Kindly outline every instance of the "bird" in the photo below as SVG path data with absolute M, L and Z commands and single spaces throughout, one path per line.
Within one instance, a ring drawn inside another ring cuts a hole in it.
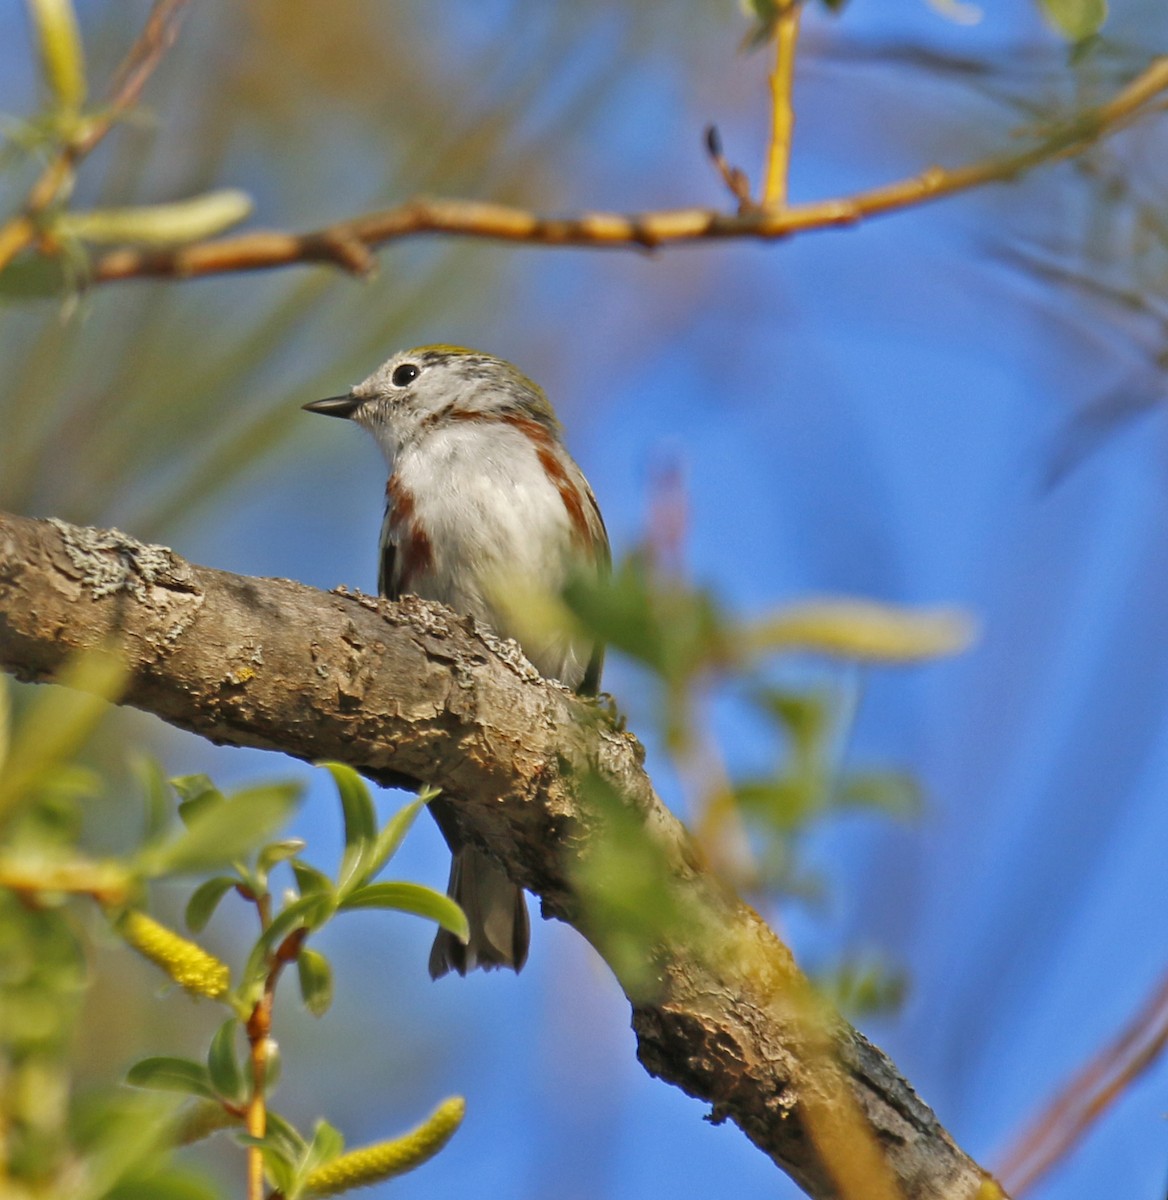
M 585 696 L 598 692 L 604 646 L 564 632 L 518 628 L 506 596 L 536 593 L 557 595 L 576 574 L 599 581 L 610 571 L 610 548 L 605 524 L 589 482 L 564 445 L 562 428 L 543 390 L 512 364 L 494 355 L 455 345 L 435 344 L 397 352 L 349 393 L 304 404 L 306 411 L 351 420 L 373 436 L 387 463 L 386 503 L 379 544 L 378 594 L 395 600 L 406 594 L 442 603 L 517 641 L 538 672 Z M 524 895 L 496 861 L 435 813 L 452 855 L 448 892 L 468 916 L 469 936 L 465 943 L 445 929 L 438 930 L 429 959 L 430 977 L 505 966 L 519 972 L 527 958 L 531 930 Z

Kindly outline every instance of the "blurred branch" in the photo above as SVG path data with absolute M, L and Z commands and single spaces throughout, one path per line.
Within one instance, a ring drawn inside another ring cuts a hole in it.
M 28 680 L 53 681 L 78 650 L 118 641 L 130 675 L 124 701 L 219 743 L 276 750 L 304 759 L 344 760 L 383 784 L 423 779 L 460 800 L 446 802 L 442 814 L 542 899 L 545 915 L 559 917 L 596 940 L 575 872 L 606 835 L 595 808 L 578 797 L 581 776 L 595 778 L 617 798 L 626 825 L 654 849 L 670 903 L 694 916 L 680 931 L 658 934 L 640 964 L 651 972 L 651 992 L 629 988 L 639 1058 L 646 1069 L 712 1106 L 711 1120 L 731 1119 L 811 1196 L 824 1200 L 897 1195 L 902 1200 L 1002 1200 L 999 1186 L 962 1152 L 885 1056 L 840 1018 L 807 1007 L 808 985 L 774 932 L 706 867 L 693 841 L 653 792 L 638 741 L 597 718 L 596 708 L 536 674 L 516 647 L 442 607 L 409 597 L 397 604 L 343 592 L 325 594 L 287 580 L 246 578 L 190 564 L 163 547 L 143 545 L 122 534 L 0 514 L 0 667 Z
M 116 73 L 107 102 L 97 113 L 77 118 L 64 143 L 30 189 L 22 210 L 0 227 L 0 270 L 40 236 L 40 220 L 49 209 L 71 190 L 76 167 L 104 138 L 125 113 L 137 103 L 146 84 L 164 55 L 176 38 L 186 0 L 157 0 L 145 26 Z
M 770 78 L 772 102 L 772 123 L 761 203 L 765 209 L 781 209 L 786 206 L 788 194 L 788 180 L 794 120 L 792 101 L 795 61 L 801 12 L 801 0 L 788 0 L 787 6 L 778 17 L 775 36 L 775 63 Z
M 632 215 L 604 212 L 557 218 L 503 205 L 464 200 L 418 198 L 394 208 L 353 218 L 312 232 L 258 232 L 200 242 L 169 250 L 119 249 L 100 256 L 92 264 L 90 278 L 96 282 L 163 276 L 181 278 L 311 263 L 332 263 L 359 273 L 370 269 L 372 249 L 397 239 L 424 234 L 458 235 L 533 245 L 655 249 L 666 244 L 734 239 L 778 239 L 809 231 L 852 225 L 874 216 L 905 209 L 994 183 L 1009 181 L 1042 164 L 1078 155 L 1156 107 L 1153 102 L 1168 89 L 1168 56 L 1161 56 L 1105 103 L 1068 118 L 1025 151 L 982 159 L 954 168 L 931 167 L 916 175 L 848 196 L 770 210 L 752 210 L 731 214 L 700 208 L 655 211 Z
M 1087 1133 L 1121 1094 L 1158 1060 L 1168 1045 L 1168 976 L 1164 976 L 1121 1034 L 1067 1081 L 1045 1111 L 1025 1129 L 1006 1156 L 1000 1174 L 1013 1183 L 1012 1192 L 1017 1197 L 1031 1188 L 1079 1145 Z

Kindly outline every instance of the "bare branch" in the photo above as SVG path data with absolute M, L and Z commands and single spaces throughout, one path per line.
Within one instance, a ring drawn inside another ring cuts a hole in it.
M 425 780 L 444 789 L 444 817 L 502 862 L 515 879 L 541 897 L 544 911 L 594 937 L 574 883 L 574 867 L 603 834 L 598 815 L 575 791 L 582 770 L 592 771 L 611 788 L 668 868 L 665 886 L 708 936 L 663 936 L 646 948 L 653 992 L 631 995 L 639 1058 L 647 1070 L 711 1105 L 713 1121 L 732 1120 L 811 1196 L 823 1200 L 1000 1200 L 1004 1193 L 955 1143 L 882 1053 L 838 1017 L 808 1018 L 805 982 L 774 932 L 706 867 L 690 836 L 655 796 L 637 740 L 596 719 L 595 707 L 538 676 L 516 648 L 440 606 L 409 598 L 397 604 L 342 592 L 324 594 L 287 580 L 247 578 L 204 568 L 119 533 L 0 515 L 0 667 L 27 680 L 52 681 L 76 652 L 115 645 L 127 664 L 129 682 L 124 701 L 219 743 L 278 750 L 303 759 L 340 758 L 378 781 Z
M 339 260 L 337 246 L 375 248 L 399 239 L 424 234 L 455 235 L 540 246 L 570 246 L 608 248 L 647 248 L 724 239 L 775 240 L 811 231 L 853 225 L 877 215 L 899 211 L 994 183 L 1012 181 L 1037 166 L 1080 154 L 1156 107 L 1152 102 L 1168 89 L 1168 56 L 1161 56 L 1107 102 L 1070 118 L 1028 149 L 951 168 L 931 167 L 919 174 L 849 196 L 768 210 L 750 210 L 732 214 L 701 208 L 653 211 L 640 214 L 601 212 L 554 218 L 508 206 L 467 200 L 418 198 L 390 209 L 354 218 L 308 233 L 264 231 L 221 238 L 163 250 L 125 248 L 106 253 L 94 261 L 90 278 L 97 282 L 154 277 L 185 278 Z
M 1000 1173 L 1013 1182 L 1016 1196 L 1028 1191 L 1080 1144 L 1088 1131 L 1116 1100 L 1162 1056 L 1168 1044 L 1168 976 L 1164 976 L 1123 1031 L 1062 1086 L 1057 1096 L 1023 1132 L 1007 1155 Z
M 781 209 L 787 205 L 789 171 L 794 123 L 794 113 L 792 101 L 795 62 L 801 13 L 801 0 L 788 0 L 787 6 L 778 16 L 775 32 L 775 64 L 769 79 L 772 99 L 772 120 L 761 201 L 762 208 Z

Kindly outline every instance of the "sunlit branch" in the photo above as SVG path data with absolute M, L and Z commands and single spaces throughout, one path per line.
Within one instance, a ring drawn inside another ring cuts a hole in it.
M 699 208 L 655 211 L 632 215 L 604 212 L 557 218 L 499 204 L 453 199 L 415 199 L 390 209 L 361 216 L 310 232 L 259 232 L 214 239 L 168 250 L 118 249 L 97 257 L 89 277 L 96 282 L 152 277 L 189 278 L 230 272 L 268 269 L 295 264 L 332 263 L 358 272 L 368 269 L 372 249 L 401 238 L 429 234 L 455 235 L 531 245 L 653 249 L 677 243 L 740 239 L 775 240 L 810 231 L 853 225 L 877 215 L 899 211 L 994 183 L 1011 181 L 1042 164 L 1080 154 L 1152 109 L 1154 100 L 1168 89 L 1168 56 L 1161 56 L 1107 102 L 1064 121 L 1028 149 L 951 168 L 933 166 L 916 175 L 847 196 L 771 210 L 746 211 L 734 214 Z
M 801 11 L 799 0 L 790 0 L 777 21 L 775 37 L 775 62 L 769 78 L 772 105 L 771 128 L 761 202 L 765 209 L 782 209 L 787 203 L 789 170 L 794 122 L 792 99 L 795 63 Z

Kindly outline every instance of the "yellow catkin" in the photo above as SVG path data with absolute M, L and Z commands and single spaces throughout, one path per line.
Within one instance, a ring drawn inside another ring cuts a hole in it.
M 127 914 L 118 925 L 119 932 L 132 947 L 167 973 L 174 981 L 193 994 L 216 998 L 224 994 L 231 983 L 228 966 L 192 942 L 157 922 L 143 912 L 135 910 Z
M 440 1151 L 458 1128 L 465 1113 L 465 1100 L 461 1097 L 452 1097 L 441 1103 L 426 1121 L 413 1130 L 397 1138 L 346 1153 L 310 1173 L 305 1181 L 306 1193 L 318 1197 L 334 1196 L 356 1188 L 370 1185 L 407 1172 L 422 1164 Z

